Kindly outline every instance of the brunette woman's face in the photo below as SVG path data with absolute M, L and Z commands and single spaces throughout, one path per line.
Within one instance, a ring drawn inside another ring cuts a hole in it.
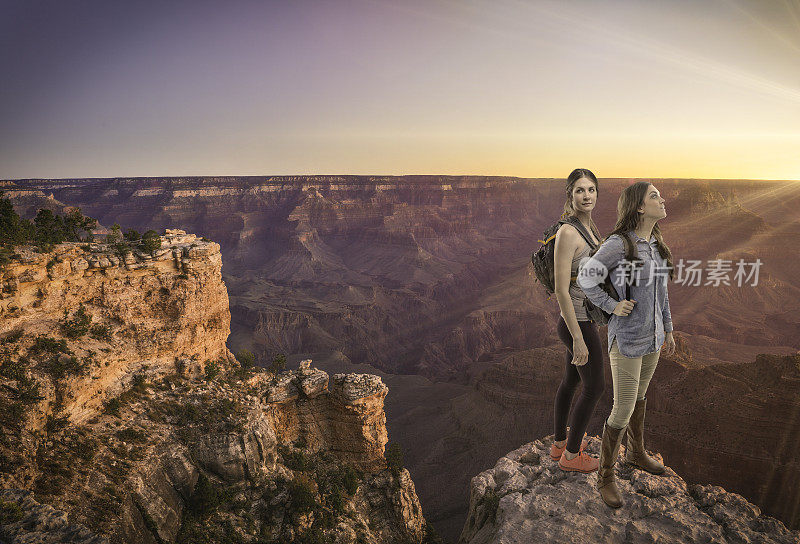
M 595 184 L 589 179 L 584 177 L 576 181 L 572 189 L 573 209 L 577 211 L 590 212 L 596 205 L 597 194 Z
M 666 217 L 665 201 L 661 196 L 657 188 L 651 184 L 649 185 L 643 202 L 638 209 L 641 215 L 642 219 L 651 219 L 657 221 L 662 218 Z

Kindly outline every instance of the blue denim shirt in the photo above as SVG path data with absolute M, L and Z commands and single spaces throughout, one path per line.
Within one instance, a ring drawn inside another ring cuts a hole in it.
M 620 353 L 625 357 L 634 358 L 659 350 L 665 341 L 665 333 L 673 331 L 667 288 L 668 274 L 667 261 L 660 256 L 654 236 L 648 241 L 629 231 L 629 236 L 635 241 L 639 259 L 643 262 L 634 277 L 639 279 L 630 285 L 630 298 L 636 301 L 633 309 L 628 316 L 619 316 L 612 313 L 618 303 L 598 285 L 605 279 L 608 270 L 612 269 L 612 282 L 620 300 L 624 299 L 626 275 L 630 276 L 630 267 L 625 264 L 625 241 L 618 235 L 612 235 L 603 243 L 595 254 L 583 263 L 579 269 L 577 282 L 591 302 L 612 314 L 608 324 L 608 348 L 610 352 L 615 336 Z

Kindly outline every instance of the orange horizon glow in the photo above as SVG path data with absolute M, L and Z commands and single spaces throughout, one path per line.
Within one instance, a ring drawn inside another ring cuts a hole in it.
M 575 167 L 589 168 L 600 178 L 639 178 L 800 180 L 800 36 L 798 7 L 747 0 L 674 4 L 611 0 L 605 3 L 505 0 L 460 2 L 453 0 L 344 0 L 332 4 L 309 2 L 275 3 L 227 2 L 224 7 L 179 1 L 135 7 L 105 2 L 76 6 L 27 4 L 16 13 L 21 24 L 5 37 L 19 54 L 1 59 L 6 77 L 0 109 L 0 179 L 284 175 L 329 175 L 340 171 L 360 175 L 479 175 L 564 178 Z

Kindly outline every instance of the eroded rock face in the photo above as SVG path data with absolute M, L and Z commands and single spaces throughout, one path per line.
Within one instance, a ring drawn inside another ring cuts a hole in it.
M 363 374 L 336 374 L 330 381 L 328 374 L 323 371 L 303 365 L 296 371 L 283 372 L 265 384 L 264 396 L 270 403 L 268 410 L 270 420 L 280 441 L 287 443 L 302 439 L 313 449 L 322 449 L 333 452 L 348 463 L 368 471 L 380 470 L 386 467 L 383 451 L 388 440 L 386 428 L 386 418 L 383 405 L 388 389 L 378 376 Z
M 32 450 L 16 460 L 24 465 L 12 474 L 0 472 L 0 488 L 27 487 L 34 491 L 39 502 L 48 504 L 42 509 L 23 492 L 8 495 L 27 521 L 14 529 L 10 542 L 22 544 L 42 532 L 46 542 L 56 542 L 64 534 L 81 536 L 79 542 L 107 542 L 105 536 L 124 543 L 188 541 L 192 538 L 219 538 L 228 519 L 244 543 L 269 535 L 279 540 L 321 531 L 343 542 L 422 542 L 427 528 L 413 483 L 406 469 L 389 470 L 383 457 L 386 435 L 382 401 L 388 390 L 377 376 L 336 374 L 337 392 L 314 388 L 314 396 L 269 401 L 275 383 L 297 382 L 297 392 L 309 389 L 302 384 L 327 383 L 327 374 L 309 366 L 297 371 L 287 371 L 276 377 L 260 370 L 249 376 L 240 373 L 211 381 L 185 378 L 176 373 L 155 383 L 145 382 L 128 391 L 116 414 L 99 414 L 84 424 L 52 429 L 38 442 L 30 436 L 26 443 Z
M 174 372 L 177 361 L 190 361 L 185 370 L 196 375 L 203 372 L 204 363 L 211 360 L 234 361 L 233 355 L 224 344 L 231 331 L 227 290 L 221 275 L 222 260 L 219 245 L 170 228 L 162 239 L 162 249 L 156 257 L 119 259 L 106 244 L 63 243 L 47 254 L 37 253 L 27 246 L 16 247 L 17 256 L 0 271 L 3 288 L 0 292 L 0 337 L 21 330 L 23 335 L 12 348 L 23 351 L 31 346 L 37 336 L 64 337 L 58 323 L 71 319 L 82 306 L 94 326 L 108 328 L 106 337 L 96 337 L 88 333 L 74 339 L 66 338 L 68 353 L 60 353 L 62 366 L 70 356 L 87 364 L 81 372 L 65 372 L 57 380 L 60 415 L 80 424 L 93 416 L 107 400 L 127 388 L 135 374 L 142 373 L 152 378 Z M 54 408 L 45 401 L 29 414 L 28 427 L 40 428 Z M 32 378 L 42 382 L 51 381 L 38 365 L 30 370 Z
M 122 257 L 108 253 L 104 244 L 61 244 L 48 256 L 23 247 L 3 272 L 0 304 L 0 483 L 2 524 L 8 529 L 0 541 L 18 544 L 32 542 L 143 543 L 219 541 L 233 531 L 240 542 L 279 541 L 330 536 L 344 543 L 421 542 L 427 530 L 412 480 L 405 469 L 388 469 L 382 452 L 387 441 L 383 400 L 388 390 L 378 376 L 341 374 L 332 379 L 305 360 L 300 369 L 275 375 L 260 369 L 243 370 L 225 345 L 229 332 L 230 316 L 218 245 L 178 230 L 166 230 L 163 249 L 143 256 L 131 252 Z M 74 327 L 103 326 L 103 333 L 68 334 L 64 324 Z
M 656 476 L 623 463 L 624 445 L 614 472 L 625 504 L 617 510 L 605 505 L 596 488 L 597 472 L 586 474 L 565 472 L 549 457 L 552 435 L 523 446 L 500 458 L 494 467 L 475 476 L 471 481 L 469 515 L 458 542 L 467 544 L 494 543 L 503 544 L 539 542 L 695 542 L 800 543 L 800 532 L 788 530 L 779 520 L 761 515 L 761 510 L 738 495 L 712 485 L 689 485 L 668 466 L 664 475 Z M 587 452 L 599 458 L 600 438 L 590 436 Z
M 22 543 L 53 544 L 60 544 L 66 542 L 77 544 L 109 544 L 109 540 L 105 537 L 95 535 L 87 528 L 81 524 L 70 522 L 66 513 L 50 506 L 41 504 L 35 500 L 32 492 L 25 490 L 8 490 L 0 490 L 0 499 L 2 507 L 2 522 L 0 522 L 0 542 L 12 544 Z

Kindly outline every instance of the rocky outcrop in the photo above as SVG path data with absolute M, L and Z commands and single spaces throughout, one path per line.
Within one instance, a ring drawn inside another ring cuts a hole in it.
M 162 248 L 150 254 L 114 254 L 105 244 L 60 244 L 48 255 L 21 247 L 3 270 L 3 293 L 0 303 L 0 491 L 1 541 L 13 543 L 62 541 L 144 543 L 215 541 L 254 542 L 333 538 L 338 542 L 421 542 L 428 531 L 409 471 L 383 458 L 387 438 L 383 400 L 388 390 L 379 377 L 365 374 L 337 374 L 330 378 L 305 360 L 298 370 L 275 374 L 259 368 L 242 368 L 226 346 L 230 319 L 218 245 L 179 230 L 168 230 L 162 238 Z
M 655 476 L 623 463 L 624 445 L 614 471 L 625 503 L 620 509 L 609 508 L 602 501 L 596 488 L 597 472 L 586 474 L 564 472 L 548 455 L 553 435 L 524 445 L 499 459 L 494 467 L 475 476 L 471 481 L 469 514 L 459 541 L 465 544 L 495 543 L 502 544 L 540 542 L 564 543 L 585 542 L 679 542 L 800 543 L 800 532 L 788 530 L 779 520 L 762 515 L 760 509 L 740 496 L 713 485 L 687 485 L 669 466 L 663 475 Z M 599 456 L 600 439 L 589 436 L 588 453 Z
M 80 524 L 70 522 L 66 513 L 47 505 L 43 505 L 34 500 L 32 492 L 23 490 L 0 490 L 0 542 L 17 543 L 27 542 L 41 544 L 60 544 L 66 542 L 77 544 L 110 544 L 108 539 L 94 534 L 87 528 Z
M 282 373 L 275 378 L 273 383 L 266 384 L 265 398 L 269 400 L 268 416 L 277 435 L 282 442 L 289 443 L 300 439 L 314 450 L 322 449 L 334 453 L 343 460 L 366 471 L 380 470 L 386 467 L 383 451 L 388 440 L 383 402 L 388 390 L 378 376 L 362 374 L 335 374 L 330 381 L 327 373 L 310 367 L 310 361 L 303 361 L 298 371 Z
M 327 386 L 327 375 L 306 363 L 302 370 L 273 375 L 265 372 L 241 373 L 224 380 L 191 380 L 175 374 L 154 383 L 143 382 L 127 392 L 116 414 L 101 414 L 84 423 L 51 430 L 30 455 L 17 456 L 15 474 L 0 474 L 0 488 L 18 487 L 18 491 L 5 491 L 4 511 L 24 513 L 8 534 L 9 542 L 26 542 L 38 532 L 60 534 L 65 531 L 88 539 L 93 534 L 131 543 L 184 542 L 197 538 L 221 538 L 220 530 L 233 524 L 239 542 L 250 542 L 266 534 L 279 541 L 313 533 L 336 535 L 340 542 L 423 541 L 427 528 L 413 483 L 406 469 L 388 468 L 382 454 L 386 439 L 382 400 L 388 390 L 377 376 L 336 374 L 332 390 L 317 387 L 311 399 L 301 394 L 273 401 L 275 387 L 295 381 L 300 392 L 317 382 Z M 30 487 L 47 506 L 42 510 L 21 487 Z M 275 414 L 302 414 L 295 420 Z M 64 525 L 65 512 L 69 512 L 71 525 Z
M 24 353 L 37 343 L 37 337 L 62 337 L 66 343 L 56 356 L 61 358 L 60 367 L 76 370 L 52 373 L 54 365 L 44 361 L 32 361 L 29 378 L 55 390 L 54 395 L 29 411 L 27 424 L 31 429 L 40 428 L 55 409 L 75 423 L 84 422 L 98 411 L 106 401 L 126 389 L 137 372 L 155 377 L 174 372 L 177 364 L 185 372 L 200 374 L 207 362 L 216 360 L 233 361 L 233 356 L 224 343 L 231 331 L 227 291 L 221 273 L 222 261 L 219 245 L 179 230 L 169 230 L 162 238 L 162 248 L 150 254 L 129 251 L 119 256 L 107 244 L 70 242 L 57 245 L 51 253 L 36 253 L 32 247 L 17 247 L 15 256 L 0 273 L 3 288 L 0 297 L 0 337 L 21 334 L 19 338 L 9 343 L 14 352 Z M 83 334 L 65 332 L 64 328 L 81 308 L 86 320 Z

